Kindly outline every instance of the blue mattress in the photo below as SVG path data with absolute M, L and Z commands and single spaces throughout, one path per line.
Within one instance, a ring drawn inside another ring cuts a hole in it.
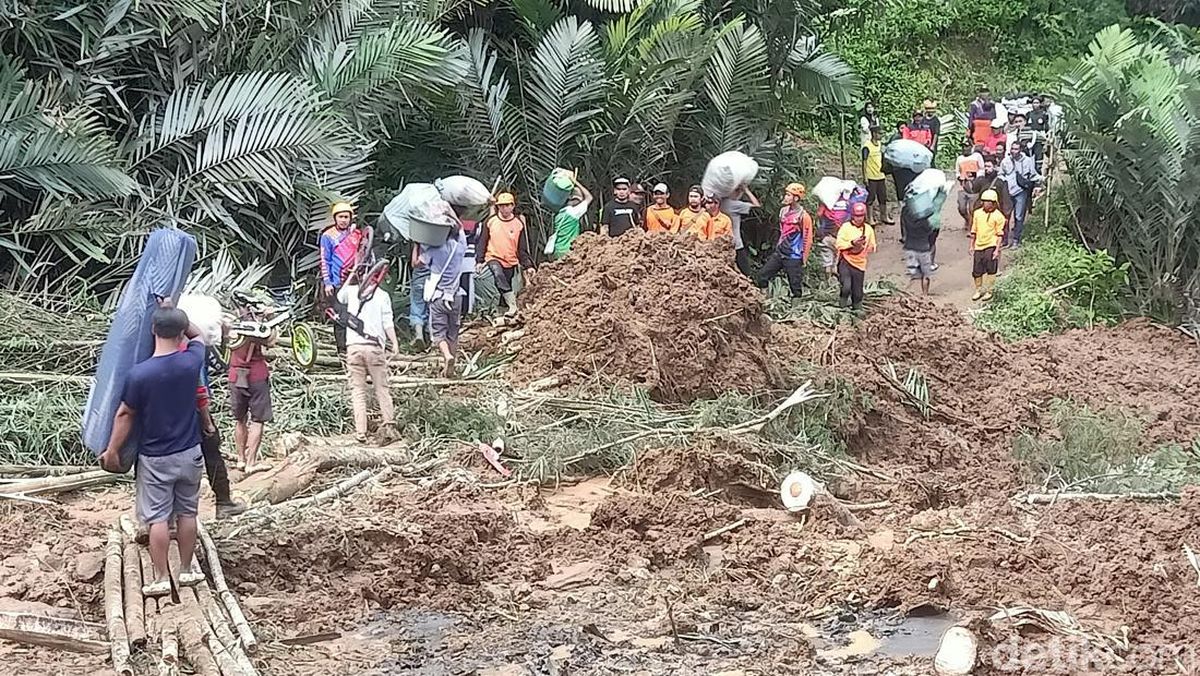
M 151 328 L 152 315 L 157 306 L 157 297 L 170 297 L 177 300 L 183 289 L 194 263 L 197 249 L 195 238 L 175 228 L 163 228 L 151 232 L 136 269 L 124 288 L 98 363 L 95 377 L 83 415 L 83 442 L 97 457 L 106 449 L 112 430 L 113 418 L 119 406 L 128 373 L 134 365 L 150 357 L 155 349 Z M 121 452 L 121 468 L 126 471 L 133 466 L 140 435 L 136 428 Z

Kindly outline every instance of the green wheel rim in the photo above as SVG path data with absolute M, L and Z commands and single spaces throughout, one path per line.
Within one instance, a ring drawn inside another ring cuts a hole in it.
M 315 338 L 311 329 L 304 324 L 297 324 L 292 327 L 292 352 L 298 364 L 305 369 L 309 369 L 315 364 L 316 356 Z

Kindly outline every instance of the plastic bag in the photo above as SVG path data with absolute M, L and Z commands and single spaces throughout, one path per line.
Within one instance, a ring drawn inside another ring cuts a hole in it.
M 97 457 L 105 451 L 111 436 L 113 419 L 120 403 L 129 373 L 136 364 L 150 357 L 154 351 L 154 340 L 151 330 L 152 315 L 158 306 L 157 297 L 176 298 L 182 292 L 194 263 L 197 246 L 195 238 L 175 228 L 161 228 L 150 234 L 134 272 L 123 290 L 107 337 L 102 349 L 95 376 L 84 411 L 82 430 L 84 445 Z M 128 471 L 135 464 L 140 437 L 136 429 L 120 452 L 121 472 Z
M 716 156 L 708 164 L 701 183 L 704 193 L 711 193 L 723 198 L 732 196 L 739 187 L 749 184 L 756 176 L 759 168 L 757 162 L 743 153 L 736 151 L 729 151 Z
M 834 209 L 838 201 L 854 190 L 857 186 L 854 181 L 845 180 L 830 176 L 825 176 L 812 188 L 811 193 L 817 197 L 828 209 Z
M 461 175 L 454 175 L 436 180 L 434 184 L 441 198 L 453 206 L 479 206 L 488 204 L 492 196 L 485 185 L 473 178 Z
M 206 345 L 220 345 L 222 338 L 222 322 L 223 310 L 219 301 L 211 296 L 196 294 L 183 294 L 175 306 L 187 313 L 189 320 L 204 334 Z
M 931 167 L 933 158 L 932 151 L 920 143 L 909 139 L 897 139 L 886 146 L 884 150 L 884 160 L 892 166 L 908 169 L 919 173 Z
M 451 205 L 441 197 L 436 187 L 430 184 L 408 184 L 383 210 L 383 216 L 388 226 L 395 229 L 403 238 L 425 244 L 439 244 L 445 241 L 450 228 L 459 221 Z

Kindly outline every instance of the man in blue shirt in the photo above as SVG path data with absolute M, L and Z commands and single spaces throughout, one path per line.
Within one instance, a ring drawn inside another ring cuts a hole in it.
M 443 360 L 443 376 L 449 378 L 454 377 L 461 321 L 463 294 L 459 281 L 462 270 L 466 267 L 463 256 L 467 246 L 466 238 L 460 226 L 454 226 L 449 233 L 443 245 L 422 247 L 421 261 L 429 268 L 432 280 L 436 280 L 428 289 L 424 289 L 424 300 L 428 303 L 431 326 L 431 340 L 441 352 Z
M 169 522 L 175 517 L 181 564 L 177 582 L 182 586 L 196 585 L 204 579 L 203 574 L 192 571 L 192 559 L 197 537 L 198 492 L 204 463 L 201 447 L 200 422 L 196 407 L 196 394 L 206 350 L 199 330 L 190 324 L 187 315 L 167 302 L 155 312 L 151 320 L 156 348 L 152 357 L 134 366 L 128 376 L 107 449 L 100 457 L 102 467 L 110 471 L 119 471 L 119 453 L 137 424 L 140 432 L 136 476 L 136 505 L 139 519 L 149 527 L 149 547 L 154 570 L 154 580 L 143 587 L 143 594 L 152 597 L 168 595 L 171 591 L 168 551 L 170 539 Z M 190 340 L 185 350 L 178 349 L 185 333 Z

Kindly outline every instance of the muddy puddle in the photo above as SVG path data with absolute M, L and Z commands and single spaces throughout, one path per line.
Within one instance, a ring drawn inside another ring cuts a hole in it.
M 886 614 L 859 614 L 844 612 L 824 622 L 807 628 L 805 633 L 809 636 L 817 650 L 817 656 L 832 661 L 840 661 L 877 656 L 893 658 L 931 657 L 936 654 L 942 635 L 959 622 L 954 614 L 930 611 L 918 611 L 908 615 Z

